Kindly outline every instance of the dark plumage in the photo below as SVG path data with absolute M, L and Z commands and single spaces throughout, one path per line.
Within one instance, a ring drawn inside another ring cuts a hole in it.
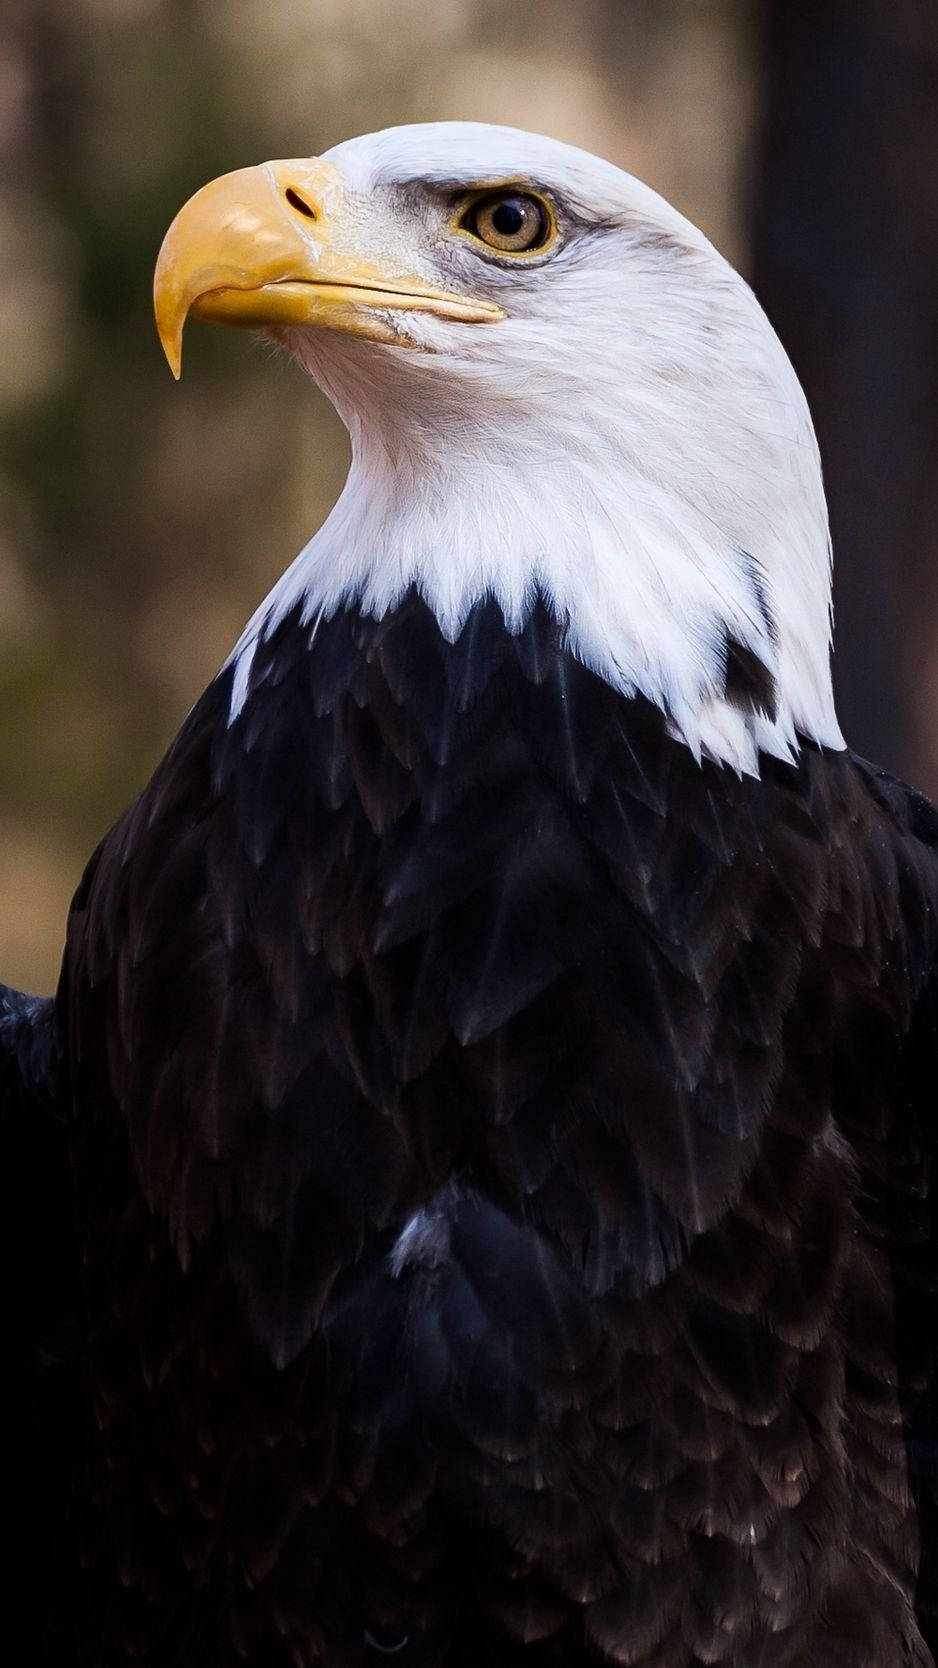
M 72 1443 L 73 1525 L 87 1567 L 53 1659 L 96 1668 L 266 1668 L 395 1660 L 405 1668 L 610 1661 L 650 1668 L 888 1668 L 932 1664 L 936 1257 L 932 1199 L 938 815 L 923 799 L 851 756 L 804 745 L 794 765 L 765 759 L 759 783 L 691 755 L 653 705 L 620 695 L 573 659 L 543 603 L 513 637 L 494 602 L 477 604 L 452 645 L 416 593 L 378 622 L 351 608 L 309 630 L 292 614 L 257 648 L 244 709 L 229 727 L 230 672 L 210 685 L 149 785 L 92 858 L 71 913 L 63 980 L 55 1005 L 9 996 L 3 1026 L 5 1107 L 44 1149 L 69 1116 L 75 1228 L 82 1251 L 79 1438 Z

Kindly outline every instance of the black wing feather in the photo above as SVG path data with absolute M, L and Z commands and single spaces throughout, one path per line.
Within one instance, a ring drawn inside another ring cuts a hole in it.
M 105 842 L 71 917 L 68 963 L 89 1382 L 95 1399 L 86 1535 L 89 1664 L 270 1668 L 357 1668 L 401 1638 L 400 1668 L 622 1663 L 664 1668 L 932 1668 L 913 1615 L 913 1587 L 929 1635 L 934 1427 L 934 1021 L 938 873 L 930 813 L 911 795 L 851 759 L 804 745 L 795 765 L 765 759 L 759 782 L 698 762 L 669 734 L 665 714 L 615 693 L 565 652 L 563 630 L 541 603 L 514 637 L 491 602 L 477 607 L 451 645 L 415 593 L 380 622 L 351 609 L 310 630 L 294 615 L 258 646 L 246 707 L 229 723 L 230 673 L 205 693 L 149 787 Z

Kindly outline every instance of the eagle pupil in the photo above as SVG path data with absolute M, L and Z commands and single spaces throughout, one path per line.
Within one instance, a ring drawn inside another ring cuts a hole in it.
M 517 235 L 525 225 L 526 217 L 524 206 L 518 199 L 508 199 L 496 207 L 492 214 L 492 226 L 501 236 L 510 237 Z

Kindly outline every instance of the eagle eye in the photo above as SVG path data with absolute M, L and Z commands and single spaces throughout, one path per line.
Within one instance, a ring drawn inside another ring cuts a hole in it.
M 534 194 L 508 189 L 477 196 L 463 211 L 457 225 L 494 251 L 506 254 L 529 254 L 539 252 L 548 247 L 556 235 L 556 226 L 550 207 L 544 199 Z

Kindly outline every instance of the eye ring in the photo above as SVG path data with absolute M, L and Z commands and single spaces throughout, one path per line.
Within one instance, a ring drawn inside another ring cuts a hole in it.
M 463 206 L 456 222 L 457 228 L 494 253 L 518 258 L 541 254 L 553 244 L 557 235 L 556 221 L 550 203 L 538 194 L 515 187 L 504 187 L 479 193 Z
M 363 1628 L 363 1638 L 369 1648 L 382 1655 L 394 1656 L 403 1651 L 409 1641 L 410 1635 L 397 1629 L 379 1625 L 371 1628 L 367 1627 Z

